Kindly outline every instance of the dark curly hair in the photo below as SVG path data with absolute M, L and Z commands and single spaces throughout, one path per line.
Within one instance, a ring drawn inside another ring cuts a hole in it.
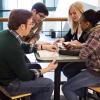
M 85 11 L 82 15 L 86 21 L 89 21 L 94 27 L 100 20 L 100 10 L 96 11 L 92 9 L 88 9 L 90 10 Z

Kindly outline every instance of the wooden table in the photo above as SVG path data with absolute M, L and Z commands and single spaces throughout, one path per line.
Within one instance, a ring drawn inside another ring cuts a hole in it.
M 61 68 L 64 66 L 61 66 L 65 64 L 64 63 L 68 64 L 66 63 L 77 62 L 82 62 L 82 61 L 78 56 L 74 56 L 62 55 L 57 54 L 56 59 L 58 63 L 58 67 L 56 69 L 54 75 L 54 100 L 60 100 L 60 84 L 61 78 L 60 80 L 61 76 Z M 35 54 L 37 61 L 42 62 L 48 62 L 52 61 L 54 57 L 52 56 L 42 56 L 37 53 L 35 53 Z M 43 50 L 42 49 L 41 54 L 44 54 L 48 52 L 44 50 Z

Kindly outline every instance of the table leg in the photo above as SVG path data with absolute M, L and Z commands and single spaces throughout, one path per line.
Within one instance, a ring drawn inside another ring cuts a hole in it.
M 55 71 L 54 78 L 54 100 L 60 100 L 60 84 L 61 72 L 61 67 L 59 63 L 58 62 L 58 66 Z

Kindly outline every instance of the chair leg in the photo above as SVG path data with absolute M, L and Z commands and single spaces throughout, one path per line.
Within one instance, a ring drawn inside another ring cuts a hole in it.
M 88 90 L 85 86 L 85 88 L 82 89 L 84 89 L 83 92 L 83 96 L 78 98 L 80 99 L 78 100 L 89 100 L 87 98 L 88 94 L 87 96 L 88 92 Z
M 82 100 L 82 97 L 79 97 L 79 100 Z
M 88 97 L 87 99 L 88 95 L 88 89 L 89 88 L 85 87 L 84 96 L 84 100 L 88 100 Z
M 87 97 L 79 97 L 79 100 L 88 100 Z
M 6 96 L 1 92 L 0 93 L 0 100 L 9 100 L 11 99 Z

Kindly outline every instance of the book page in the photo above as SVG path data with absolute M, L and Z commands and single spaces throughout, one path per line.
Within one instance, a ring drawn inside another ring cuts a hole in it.
M 40 55 L 38 56 L 45 58 L 45 57 L 48 58 L 46 57 L 50 58 L 48 57 L 52 58 L 50 57 L 54 58 L 59 57 L 59 54 L 57 52 L 53 52 L 45 50 L 41 50 L 36 52 Z

